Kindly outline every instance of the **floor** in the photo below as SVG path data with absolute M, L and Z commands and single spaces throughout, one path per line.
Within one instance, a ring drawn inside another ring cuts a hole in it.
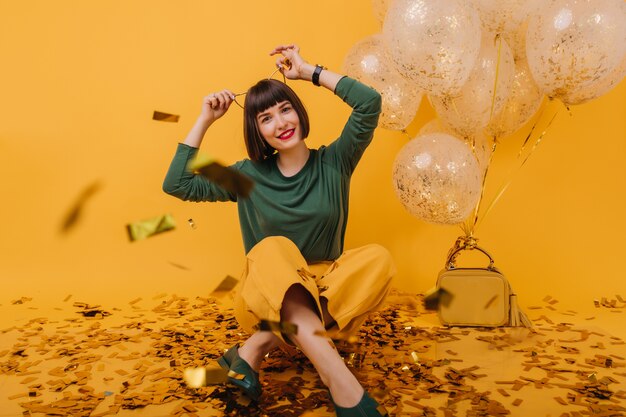
M 0 302 L 0 416 L 226 416 L 334 416 L 328 394 L 305 358 L 296 349 L 277 349 L 268 356 L 261 375 L 265 393 L 257 405 L 224 383 L 197 389 L 188 388 L 181 377 L 185 367 L 212 366 L 226 348 L 245 339 L 232 315 L 228 296 L 193 299 L 160 293 L 114 305 L 94 305 L 70 297 L 44 306 L 27 297 Z M 373 314 L 360 331 L 358 341 L 342 341 L 337 348 L 367 390 L 395 416 L 626 416 L 626 358 L 624 311 L 626 304 L 621 297 L 581 301 L 577 307 L 563 306 L 558 300 L 547 295 L 540 304 L 524 308 L 534 324 L 534 328 L 441 328 L 435 313 L 423 311 L 421 295 L 404 294 L 393 290 L 383 311 Z

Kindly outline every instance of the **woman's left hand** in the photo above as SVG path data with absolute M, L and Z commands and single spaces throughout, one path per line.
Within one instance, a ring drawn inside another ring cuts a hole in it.
M 271 56 L 280 54 L 281 56 L 277 57 L 276 61 L 276 65 L 285 76 L 286 78 L 294 80 L 297 79 L 306 79 L 306 73 L 307 75 L 306 67 L 310 65 L 300 56 L 299 52 L 300 48 L 294 44 L 289 45 L 280 45 L 274 48 L 270 53 Z

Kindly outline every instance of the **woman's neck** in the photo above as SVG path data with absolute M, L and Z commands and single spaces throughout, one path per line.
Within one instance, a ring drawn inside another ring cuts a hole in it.
M 277 166 L 284 177 L 289 177 L 296 175 L 304 166 L 308 160 L 310 152 L 304 141 L 301 141 L 299 146 L 287 150 L 279 151 L 277 159 Z

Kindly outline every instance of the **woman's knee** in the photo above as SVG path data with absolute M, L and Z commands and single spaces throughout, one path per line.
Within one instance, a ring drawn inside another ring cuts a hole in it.
M 379 244 L 370 244 L 364 247 L 367 256 L 371 261 L 371 262 L 379 267 L 381 271 L 383 271 L 388 279 L 395 275 L 396 271 L 395 263 L 391 254 L 386 248 Z

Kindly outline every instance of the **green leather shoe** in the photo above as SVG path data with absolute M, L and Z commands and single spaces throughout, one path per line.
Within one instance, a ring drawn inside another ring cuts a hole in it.
M 238 351 L 238 344 L 229 349 L 224 355 L 217 360 L 218 364 L 225 369 L 229 369 L 231 372 L 228 377 L 229 382 L 243 390 L 245 394 L 253 400 L 257 402 L 261 395 L 261 386 L 258 373 L 252 369 L 248 363 L 239 356 Z
M 389 415 L 384 406 L 378 404 L 378 402 L 371 398 L 367 392 L 364 392 L 363 396 L 359 403 L 356 406 L 349 408 L 340 407 L 333 402 L 337 417 L 388 417 Z

